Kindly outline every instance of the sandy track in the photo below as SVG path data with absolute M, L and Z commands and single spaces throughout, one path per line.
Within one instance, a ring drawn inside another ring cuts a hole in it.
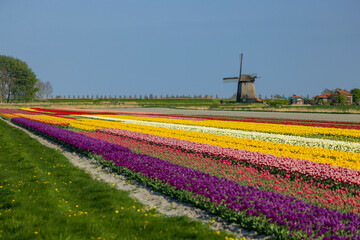
M 37 139 L 40 143 L 48 147 L 59 151 L 75 166 L 87 172 L 94 179 L 105 182 L 118 189 L 124 191 L 129 191 L 131 198 L 135 199 L 145 205 L 149 208 L 155 206 L 160 213 L 170 216 L 186 216 L 195 221 L 199 221 L 210 225 L 210 228 L 217 230 L 222 230 L 233 234 L 239 238 L 244 237 L 248 240 L 257 239 L 274 239 L 271 237 L 259 234 L 254 231 L 250 231 L 240 227 L 237 224 L 229 223 L 223 219 L 210 214 L 202 210 L 174 200 L 167 196 L 147 188 L 132 180 L 124 176 L 115 174 L 111 172 L 107 169 L 103 169 L 94 159 L 89 158 L 58 145 L 54 142 L 47 139 L 41 136 L 37 135 L 10 122 L 6 121 L 10 125 L 22 130 L 27 133 L 31 137 Z
M 147 112 L 170 113 L 174 113 L 190 115 L 203 115 L 224 116 L 247 117 L 277 118 L 284 119 L 292 119 L 311 120 L 334 121 L 341 121 L 360 122 L 360 114 L 337 114 L 315 113 L 300 113 L 278 112 L 265 112 L 243 111 L 228 111 L 206 110 L 190 110 L 180 109 L 158 108 L 111 108 L 110 110 L 132 111 L 139 112 Z

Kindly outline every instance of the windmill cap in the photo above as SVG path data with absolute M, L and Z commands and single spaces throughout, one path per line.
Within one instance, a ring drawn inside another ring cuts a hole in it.
M 252 75 L 242 74 L 244 75 L 241 75 L 240 81 L 244 82 L 248 82 L 253 81 L 255 80 L 256 76 Z

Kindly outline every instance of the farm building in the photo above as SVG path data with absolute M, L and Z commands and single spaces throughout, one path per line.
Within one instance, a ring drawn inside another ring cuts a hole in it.
M 293 96 L 289 98 L 289 105 L 303 105 L 304 103 L 304 98 L 302 96 L 298 96 L 294 95 Z
M 353 98 L 352 94 L 346 91 L 339 89 L 337 89 L 336 92 L 338 94 L 340 94 L 344 96 L 346 100 L 347 104 L 352 104 L 353 100 Z
M 331 93 L 323 93 L 325 94 L 320 94 L 322 95 L 318 96 L 317 100 L 318 98 L 318 102 L 321 102 L 326 103 L 331 102 Z
M 327 103 L 331 103 L 332 101 L 332 100 L 336 99 L 339 94 L 340 94 L 345 97 L 346 101 L 346 104 L 352 104 L 353 100 L 353 98 L 352 94 L 346 91 L 340 89 L 336 89 L 334 93 L 326 93 L 322 94 L 317 97 L 317 102 Z

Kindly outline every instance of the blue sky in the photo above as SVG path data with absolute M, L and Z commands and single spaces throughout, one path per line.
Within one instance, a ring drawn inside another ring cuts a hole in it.
M 136 0 L 123 1 L 107 0 L 102 1 L 38 0 L 0 0 L 0 55 L 10 55 L 26 61 L 40 79 L 51 83 L 54 89 L 54 95 L 150 95 L 172 95 L 217 94 L 221 97 L 230 97 L 236 90 L 236 83 L 223 83 L 221 78 L 237 76 L 239 67 L 239 53 L 244 52 L 243 73 L 257 73 L 262 77 L 255 81 L 256 92 L 264 97 L 276 93 L 287 96 L 294 94 L 316 96 L 325 88 L 333 89 L 338 88 L 360 88 L 360 0 L 336 1 L 328 0 L 278 1 L 215 1 L 209 0 L 205 1 L 185 0 L 180 1 Z

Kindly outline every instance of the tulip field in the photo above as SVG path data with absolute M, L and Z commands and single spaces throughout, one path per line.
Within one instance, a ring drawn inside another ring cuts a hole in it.
M 124 111 L 69 109 L 24 108 L 20 109 L 0 109 L 0 116 L 20 126 L 95 159 L 118 174 L 132 178 L 142 184 L 182 202 L 189 203 L 245 228 L 280 239 L 360 239 L 360 122 L 340 122 L 290 119 L 200 116 L 187 116 L 178 114 L 150 113 Z

